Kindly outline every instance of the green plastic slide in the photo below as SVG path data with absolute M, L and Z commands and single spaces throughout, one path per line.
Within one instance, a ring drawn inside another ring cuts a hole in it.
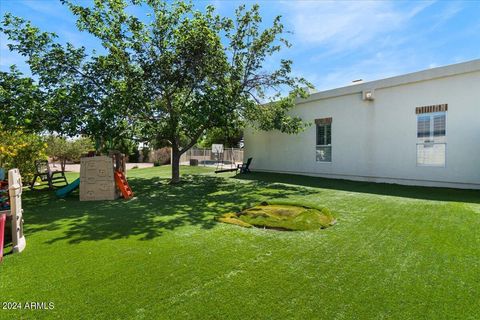
M 74 181 L 66 186 L 56 191 L 56 196 L 60 198 L 63 198 L 70 194 L 73 191 L 78 188 L 79 188 L 80 184 L 80 178 L 79 178 Z

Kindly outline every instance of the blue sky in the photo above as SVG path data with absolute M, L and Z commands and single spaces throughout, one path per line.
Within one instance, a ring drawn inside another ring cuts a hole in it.
M 236 7 L 242 3 L 249 5 L 256 3 L 260 4 L 265 23 L 271 22 L 275 15 L 281 15 L 288 30 L 294 33 L 288 36 L 294 46 L 280 55 L 294 60 L 294 73 L 310 81 L 320 90 L 346 85 L 355 79 L 373 80 L 444 65 L 480 58 L 480 1 L 343 1 L 339 2 L 317 1 L 195 1 L 196 6 L 201 8 L 208 4 L 213 4 L 221 15 L 232 16 Z M 0 0 L 0 14 L 9 12 L 30 20 L 43 30 L 58 33 L 60 42 L 68 41 L 78 46 L 83 45 L 91 50 L 99 47 L 98 42 L 88 34 L 77 31 L 73 15 L 56 0 Z M 0 70 L 7 70 L 10 64 L 17 64 L 23 72 L 29 72 L 21 56 L 8 52 L 5 36 L 0 35 Z M 79 0 L 87 5 L 90 0 Z

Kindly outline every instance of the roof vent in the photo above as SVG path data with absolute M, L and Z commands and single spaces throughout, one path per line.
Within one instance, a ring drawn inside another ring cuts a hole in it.
M 359 84 L 364 82 L 363 79 L 355 79 L 357 80 L 353 80 L 352 83 L 353 84 Z

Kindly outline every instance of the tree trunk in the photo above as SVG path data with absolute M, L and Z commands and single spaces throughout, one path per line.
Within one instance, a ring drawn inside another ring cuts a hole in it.
M 66 158 L 62 158 L 61 161 L 61 171 L 65 172 L 63 171 L 65 171 L 66 163 Z
M 181 155 L 187 151 L 194 146 L 197 141 L 205 129 L 201 128 L 192 138 L 190 142 L 184 148 L 180 149 L 179 142 L 179 138 L 175 137 L 172 140 L 172 157 L 171 161 L 172 167 L 172 175 L 171 184 L 178 183 L 180 180 L 180 161 Z
M 172 170 L 171 183 L 178 183 L 180 180 L 180 158 L 181 154 L 179 148 L 177 147 L 172 147 L 172 157 L 171 161 L 172 165 Z

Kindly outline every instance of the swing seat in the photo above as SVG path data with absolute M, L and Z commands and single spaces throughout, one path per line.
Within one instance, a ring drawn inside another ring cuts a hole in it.
M 238 167 L 229 169 L 216 170 L 215 173 L 220 173 L 236 171 L 240 170 L 240 173 L 247 173 L 251 172 L 249 168 L 253 158 L 251 157 L 249 158 L 248 158 L 246 163 L 243 163 L 236 166 Z
M 230 169 L 226 169 L 216 170 L 215 173 L 220 173 L 229 172 L 236 171 L 239 169 L 237 168 L 232 168 Z

